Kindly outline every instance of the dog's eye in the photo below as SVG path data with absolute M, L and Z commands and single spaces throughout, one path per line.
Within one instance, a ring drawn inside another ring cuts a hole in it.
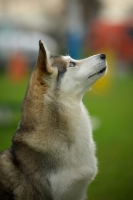
M 76 63 L 72 62 L 70 62 L 69 67 L 75 67 Z

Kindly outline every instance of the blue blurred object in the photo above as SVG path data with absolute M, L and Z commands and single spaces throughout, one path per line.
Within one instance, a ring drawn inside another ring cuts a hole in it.
M 83 49 L 83 41 L 85 33 L 84 21 L 83 18 L 81 6 L 79 2 L 77 1 L 69 1 L 67 13 L 66 18 L 66 32 L 67 46 L 70 56 L 75 59 L 79 59 L 81 56 Z
M 79 59 L 81 57 L 83 45 L 83 39 L 82 35 L 81 35 L 76 32 L 69 32 L 67 35 L 67 42 L 69 53 L 70 56 L 75 59 Z

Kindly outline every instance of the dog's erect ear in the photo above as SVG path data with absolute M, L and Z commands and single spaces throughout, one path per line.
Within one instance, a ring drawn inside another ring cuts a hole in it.
M 53 72 L 53 71 L 49 64 L 48 60 L 49 58 L 48 57 L 48 53 L 46 49 L 45 50 L 44 45 L 42 41 L 40 39 L 39 41 L 39 52 L 37 64 L 37 67 L 45 71 L 50 74 Z

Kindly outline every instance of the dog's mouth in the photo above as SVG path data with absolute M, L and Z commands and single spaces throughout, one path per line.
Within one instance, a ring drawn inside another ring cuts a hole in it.
M 106 70 L 106 65 L 104 68 L 97 72 L 89 76 L 88 79 L 98 74 L 101 74 L 105 72 Z

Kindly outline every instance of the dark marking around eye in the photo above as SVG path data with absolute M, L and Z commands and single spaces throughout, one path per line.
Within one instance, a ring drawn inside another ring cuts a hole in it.
M 59 85 L 61 79 L 67 70 L 67 65 L 66 60 L 65 62 L 62 58 L 62 56 L 51 55 L 50 57 L 51 61 L 51 65 L 52 67 L 56 67 L 58 70 L 57 81 L 57 85 Z
M 66 66 L 63 67 L 59 68 L 58 69 L 58 74 L 57 79 L 57 83 L 59 83 L 61 79 L 67 70 Z
M 76 63 L 71 61 L 69 65 L 69 67 L 75 67 Z

